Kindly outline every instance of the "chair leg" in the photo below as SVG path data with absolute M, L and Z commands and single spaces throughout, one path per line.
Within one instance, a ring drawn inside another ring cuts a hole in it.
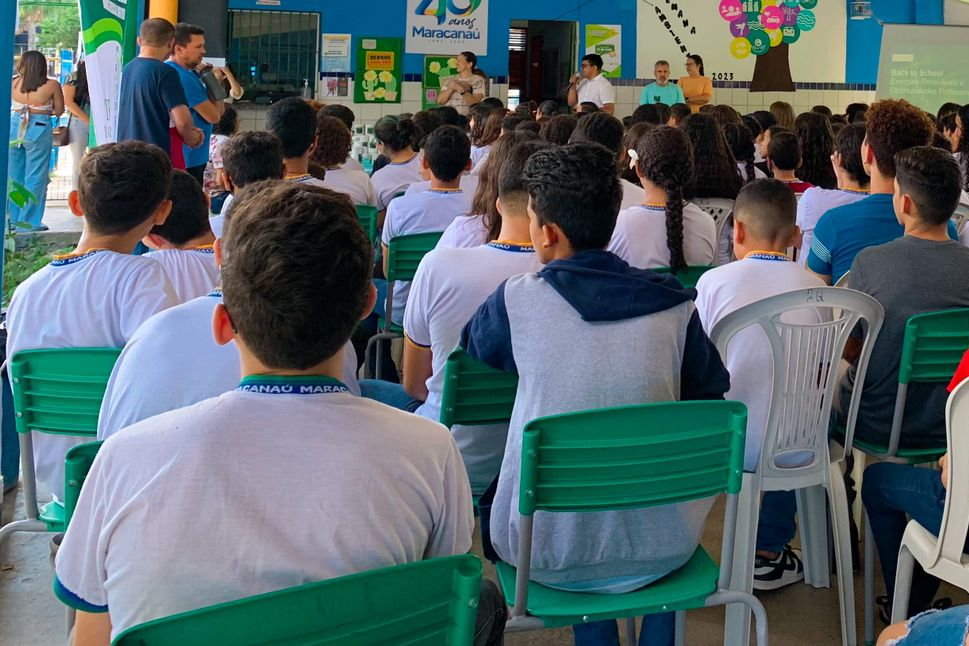
M 829 471 L 830 482 L 828 491 L 832 528 L 836 543 L 835 551 L 837 567 L 843 646 L 856 646 L 855 600 L 851 554 L 851 541 L 849 525 L 849 514 L 844 480 L 838 472 L 833 474 Z
M 47 526 L 43 521 L 32 519 L 27 519 L 12 522 L 0 527 L 0 547 L 1 549 L 6 539 L 14 533 L 21 532 L 32 532 L 39 533 L 48 531 Z
M 796 491 L 800 535 L 805 574 L 805 582 L 815 588 L 830 588 L 830 582 L 827 546 L 828 542 L 827 512 L 824 487 L 819 486 L 803 488 Z
M 685 638 L 686 632 L 686 611 L 677 611 L 675 614 L 675 639 L 674 644 L 677 646 L 685 646 L 686 642 Z
M 864 557 L 864 591 L 865 597 L 864 620 L 864 637 L 866 646 L 871 646 L 875 643 L 874 638 L 874 549 L 873 537 L 866 513 L 863 515 L 865 530 Z
M 630 617 L 626 619 L 626 638 L 628 646 L 636 646 L 637 642 L 636 625 L 636 617 Z
M 758 480 L 745 473 L 741 491 L 738 496 L 737 520 L 734 529 L 734 545 L 729 589 L 733 591 L 751 594 L 753 587 L 753 572 L 761 494 Z M 726 610 L 724 646 L 745 646 L 749 643 L 750 621 L 750 609 L 740 601 L 731 601 Z
M 856 527 L 860 527 L 863 516 L 863 506 L 860 494 L 863 475 L 866 464 L 867 458 L 866 454 L 856 449 L 853 449 L 854 466 L 852 472 L 852 478 L 855 485 L 855 491 L 860 493 L 856 496 L 852 506 L 852 513 Z
M 761 603 L 753 594 L 730 590 L 719 590 L 707 597 L 704 603 L 705 607 L 712 607 L 726 604 L 728 610 L 735 605 L 743 605 L 748 617 L 752 611 L 755 621 L 755 633 L 758 646 L 768 646 L 768 621 L 765 609 Z M 729 634 L 725 639 L 725 646 L 738 646 L 741 641 L 729 641 Z M 742 643 L 746 644 L 749 639 L 749 627 L 748 634 L 744 635 Z
M 899 552 L 898 562 L 896 571 L 894 595 L 892 605 L 892 624 L 906 620 L 910 598 L 915 562 L 914 555 L 903 542 Z

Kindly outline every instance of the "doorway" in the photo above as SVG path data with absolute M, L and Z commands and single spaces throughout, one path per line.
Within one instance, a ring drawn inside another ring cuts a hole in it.
M 512 20 L 509 35 L 509 86 L 508 107 L 513 110 L 519 103 L 531 100 L 537 103 L 549 99 L 564 100 L 569 79 L 578 69 L 578 26 L 576 22 L 566 21 L 544 21 Z

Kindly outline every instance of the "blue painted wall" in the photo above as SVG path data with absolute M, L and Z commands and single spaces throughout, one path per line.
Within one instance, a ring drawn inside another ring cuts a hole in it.
M 637 0 L 491 0 L 488 56 L 480 58 L 480 67 L 491 76 L 504 76 L 508 70 L 507 35 L 512 19 L 577 21 L 580 25 L 580 52 L 584 50 L 584 25 L 588 23 L 621 24 L 623 29 L 623 78 L 636 78 Z M 401 0 L 372 0 L 365 21 L 361 19 L 359 3 L 334 0 L 281 0 L 280 10 L 317 11 L 322 14 L 322 25 L 325 32 L 350 33 L 357 35 L 393 36 L 405 34 L 405 3 Z M 882 28 L 876 19 L 855 21 L 847 19 L 847 46 L 846 83 L 876 83 Z M 943 24 L 943 0 L 872 0 L 873 12 L 880 21 L 892 23 Z M 421 74 L 423 55 L 407 54 L 404 63 L 404 73 Z M 255 0 L 228 0 L 231 9 L 266 9 L 271 7 L 257 5 Z
M 584 24 L 589 23 L 622 25 L 623 35 L 623 78 L 636 78 L 636 45 L 637 13 L 636 0 L 490 0 L 488 48 L 489 55 L 479 58 L 479 66 L 490 76 L 506 76 L 508 69 L 508 33 L 512 20 L 552 20 L 577 21 L 580 25 L 580 52 L 584 51 Z M 280 10 L 299 11 L 315 11 L 321 13 L 321 25 L 324 32 L 374 36 L 404 36 L 406 23 L 405 2 L 401 0 L 372 0 L 367 6 L 360 2 L 337 0 L 281 0 Z M 422 72 L 423 55 L 407 54 L 404 58 L 404 74 L 418 74 Z M 271 9 L 275 7 L 256 5 L 256 0 L 229 0 L 229 9 Z M 367 11 L 365 19 L 361 15 L 361 11 Z

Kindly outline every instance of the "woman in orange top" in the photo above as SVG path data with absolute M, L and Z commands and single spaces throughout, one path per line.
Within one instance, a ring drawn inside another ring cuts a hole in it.
M 713 88 L 711 79 L 704 76 L 704 67 L 702 58 L 698 55 L 689 54 L 686 61 L 686 67 L 688 75 L 680 78 L 678 84 L 682 90 L 687 102 L 693 113 L 699 112 L 700 107 L 710 102 L 713 97 Z

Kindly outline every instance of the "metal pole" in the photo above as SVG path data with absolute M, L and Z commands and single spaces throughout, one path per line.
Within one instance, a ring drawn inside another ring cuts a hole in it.
M 8 73 L 12 68 L 15 28 L 18 2 L 0 2 L 0 61 L 6 61 L 3 65 L 10 63 L 11 67 L 6 69 Z M 3 196 L 3 203 L 0 207 L 0 212 L 3 221 L 2 232 L 5 237 L 7 229 L 7 221 L 9 205 L 9 200 L 7 194 L 7 180 L 9 168 L 9 143 L 7 142 L 0 157 L 0 178 L 2 178 Z M 9 83 L 0 83 L 0 104 L 8 113 L 11 103 L 11 87 Z M 0 276 L 3 276 L 4 260 L 4 251 L 3 244 L 0 244 Z

